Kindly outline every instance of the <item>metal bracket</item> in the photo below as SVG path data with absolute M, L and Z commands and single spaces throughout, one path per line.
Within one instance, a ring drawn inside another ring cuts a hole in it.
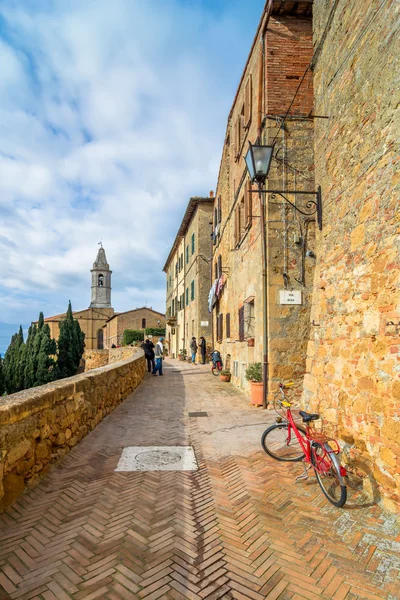
M 273 199 L 274 197 L 279 196 L 285 200 L 291 207 L 304 216 L 311 216 L 316 214 L 319 229 L 322 230 L 322 203 L 321 188 L 319 185 L 317 191 L 282 190 L 265 190 L 259 187 L 257 190 L 250 190 L 250 193 L 267 194 L 271 194 Z M 305 207 L 308 211 L 307 212 L 300 209 L 287 198 L 286 194 L 315 196 L 316 200 L 308 200 Z

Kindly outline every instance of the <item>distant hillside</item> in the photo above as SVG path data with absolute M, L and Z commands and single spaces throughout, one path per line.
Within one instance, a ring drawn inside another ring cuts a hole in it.
M 18 331 L 20 324 L 12 324 L 8 323 L 0 322 L 0 354 L 3 358 L 5 352 L 7 349 L 11 339 L 12 335 Z M 27 330 L 30 325 L 22 324 L 24 332 L 24 338 L 26 339 Z

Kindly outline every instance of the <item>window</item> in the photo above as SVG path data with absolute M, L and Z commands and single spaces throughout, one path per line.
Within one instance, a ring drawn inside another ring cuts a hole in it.
M 104 283 L 104 276 L 103 274 L 99 274 L 98 277 L 98 287 L 103 287 Z
M 97 333 L 97 349 L 102 350 L 104 347 L 104 334 L 102 329 L 99 329 Z
M 179 271 L 181 271 L 183 269 L 184 263 L 183 253 L 182 253 L 179 258 Z
M 220 341 L 223 339 L 223 314 L 219 314 L 217 318 L 217 340 Z
M 191 285 L 191 300 L 194 300 L 195 298 L 195 284 L 194 280 L 192 280 Z
M 193 233 L 191 237 L 191 251 L 192 255 L 194 254 L 195 250 L 195 234 Z
M 239 309 L 239 341 L 244 341 L 244 306 Z
M 190 289 L 186 288 L 186 306 L 188 306 L 189 302 L 189 290 Z
M 239 239 L 241 239 L 244 233 L 245 229 L 245 196 L 243 196 L 240 202 L 239 207 Z
M 214 209 L 214 227 L 215 229 L 218 223 L 218 210 L 216 206 Z
M 189 245 L 187 245 L 186 248 L 186 264 L 190 263 L 189 262 Z
M 240 238 L 240 211 L 239 204 L 236 204 L 234 211 L 234 247 L 235 247 L 239 244 Z
M 251 194 L 252 186 L 250 180 L 247 180 L 245 185 L 244 208 L 244 227 L 246 228 L 250 226 L 252 221 L 252 192 Z
M 173 299 L 172 302 L 172 316 L 175 316 L 175 299 Z
M 227 313 L 226 316 L 226 337 L 229 338 L 231 337 L 230 326 L 230 313 Z
M 220 255 L 219 254 L 217 263 L 218 267 L 218 277 L 219 279 L 222 275 L 222 256 Z
M 179 269 L 178 265 L 178 261 L 175 266 L 175 275 L 177 278 L 178 274 L 178 267 Z
M 244 116 L 244 127 L 248 128 L 251 120 L 252 112 L 252 76 L 251 73 L 245 87 L 245 93 Z
M 255 329 L 254 325 L 255 321 L 254 302 L 254 297 L 244 302 L 244 338 L 253 338 L 254 336 Z
M 146 319 L 144 318 L 142 318 L 142 329 L 145 329 L 146 327 Z
M 219 224 L 222 220 L 222 215 L 221 200 L 221 196 L 219 196 L 217 202 L 217 214 L 218 222 Z

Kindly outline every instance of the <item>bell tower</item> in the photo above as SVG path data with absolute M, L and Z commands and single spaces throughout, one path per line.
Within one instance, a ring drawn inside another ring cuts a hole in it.
M 111 308 L 111 275 L 112 273 L 107 262 L 105 251 L 101 243 L 101 245 L 91 271 L 92 276 L 91 295 L 91 301 L 90 308 Z

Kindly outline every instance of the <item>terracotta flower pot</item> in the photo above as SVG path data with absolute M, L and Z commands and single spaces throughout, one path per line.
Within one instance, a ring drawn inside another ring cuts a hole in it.
M 178 355 L 178 360 L 180 361 L 184 361 L 185 358 L 184 355 Z
M 251 404 L 259 406 L 263 406 L 263 383 L 253 382 L 252 380 L 251 385 Z
M 222 375 L 221 373 L 220 378 L 220 380 L 224 382 L 230 382 L 231 376 L 232 375 Z

